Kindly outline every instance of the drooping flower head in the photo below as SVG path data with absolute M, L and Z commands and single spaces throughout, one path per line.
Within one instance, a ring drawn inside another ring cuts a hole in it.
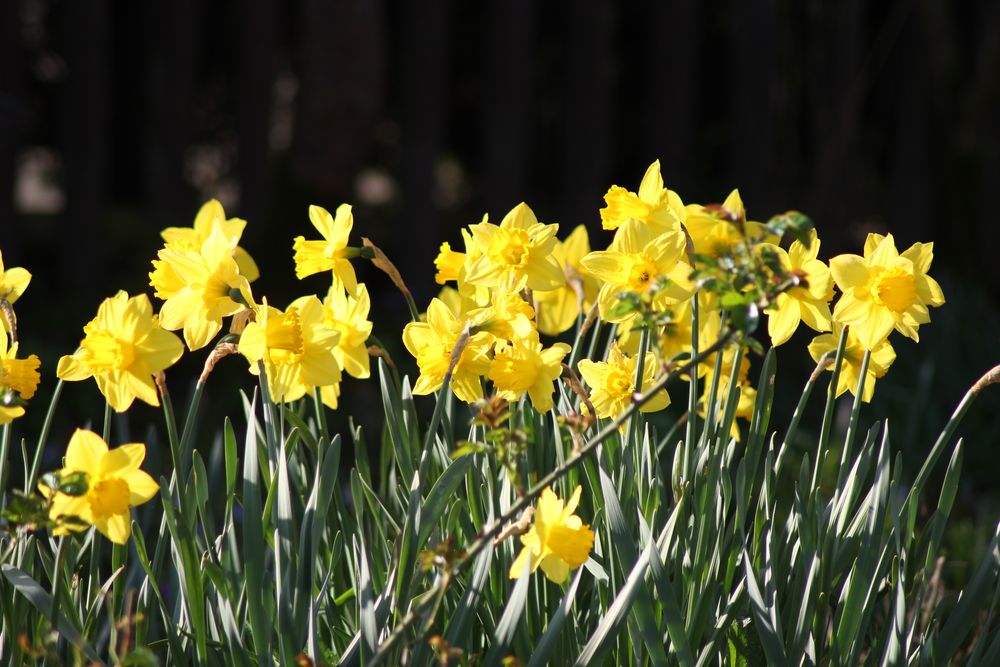
M 130 298 L 125 291 L 119 291 L 115 296 L 104 300 L 99 307 L 97 316 L 84 327 L 85 336 L 76 353 L 61 357 L 57 370 L 58 377 L 67 381 L 78 381 L 94 377 L 101 392 L 115 411 L 124 413 L 136 398 L 156 407 L 160 403 L 152 376 L 172 365 L 182 356 L 183 344 L 177 336 L 163 329 L 154 316 L 149 299 L 144 293 Z
M 590 399 L 599 418 L 616 418 L 624 413 L 630 406 L 635 389 L 636 367 L 637 359 L 622 352 L 617 345 L 613 343 L 607 361 L 580 360 L 578 365 L 580 373 L 587 385 L 592 388 Z M 647 353 L 644 360 L 642 372 L 642 386 L 647 389 L 656 379 L 657 364 L 654 353 Z M 669 405 L 670 399 L 665 390 L 660 390 L 640 408 L 640 412 L 652 412 L 660 410 Z
M 158 252 L 158 259 L 152 262 L 154 269 L 150 274 L 150 283 L 157 297 L 165 301 L 160 312 L 160 323 L 167 330 L 183 329 L 185 341 L 191 351 L 205 347 L 221 330 L 223 318 L 243 310 L 246 306 L 234 298 L 234 293 L 243 295 L 242 299 L 248 303 L 252 301 L 248 279 L 241 273 L 233 254 L 236 240 L 226 235 L 220 223 L 214 222 L 210 233 L 197 250 L 169 244 Z
M 830 260 L 833 279 L 843 294 L 835 306 L 833 318 L 839 322 L 850 325 L 853 333 L 865 348 L 873 350 L 895 329 L 908 338 L 919 341 L 918 327 L 930 321 L 928 307 L 938 307 L 945 302 L 943 292 L 937 282 L 927 274 L 933 258 L 933 243 L 916 243 L 901 254 L 897 251 L 892 235 L 868 234 L 863 257 L 850 254 L 841 255 Z
M 557 288 L 564 283 L 563 273 L 552 253 L 556 243 L 557 224 L 540 224 L 531 209 L 523 201 L 506 215 L 499 226 L 486 222 L 471 225 L 470 229 L 475 244 L 481 254 L 468 266 L 465 279 L 469 284 L 500 288 L 508 292 L 518 292 L 526 287 L 532 290 L 548 290 Z
M 519 537 L 523 547 L 509 569 L 509 578 L 518 578 L 527 566 L 533 572 L 540 567 L 547 578 L 556 583 L 562 583 L 568 578 L 570 571 L 577 568 L 587 561 L 594 542 L 594 534 L 589 525 L 584 525 L 581 518 L 574 513 L 579 504 L 582 488 L 578 485 L 566 504 L 549 486 L 543 490 L 533 515 L 533 523 L 526 533 Z
M 660 163 L 657 159 L 648 168 L 636 193 L 613 184 L 604 197 L 606 205 L 600 212 L 603 229 L 616 230 L 629 219 L 635 219 L 652 228 L 655 232 L 680 231 L 680 224 L 685 220 L 686 212 L 680 197 L 676 192 L 666 189 L 661 174 Z
M 493 382 L 501 398 L 511 401 L 516 401 L 527 392 L 535 409 L 542 414 L 553 408 L 554 381 L 562 374 L 562 360 L 570 351 L 570 346 L 564 343 L 557 343 L 544 350 L 537 334 L 517 339 L 498 349 L 489 369 L 489 377 Z
M 54 520 L 71 517 L 92 525 L 115 544 L 127 544 L 131 531 L 130 509 L 151 500 L 159 490 L 157 482 L 140 468 L 146 454 L 145 445 L 140 443 L 125 444 L 110 450 L 101 437 L 91 431 L 78 429 L 70 439 L 63 462 L 64 468 L 58 473 L 62 476 L 85 473 L 88 489 L 83 495 L 71 496 L 40 484 L 39 489 L 51 500 L 50 517 Z M 63 535 L 73 530 L 80 530 L 84 527 L 75 523 L 64 522 L 52 532 L 56 535 Z
M 465 321 L 457 318 L 444 302 L 434 298 L 428 307 L 425 322 L 410 322 L 403 330 L 403 342 L 407 349 L 416 359 L 420 374 L 413 388 L 414 395 L 425 395 L 435 392 L 442 386 L 450 364 L 453 352 L 466 325 Z M 480 378 L 488 373 L 490 365 L 489 353 L 493 338 L 488 332 L 478 332 L 470 335 L 452 374 L 451 387 L 460 400 L 471 403 L 483 397 L 483 393 Z
M 768 244 L 768 248 L 776 254 L 785 272 L 799 277 L 805 285 L 792 287 L 778 295 L 773 307 L 768 312 L 768 332 L 774 347 L 788 341 L 801 321 L 817 332 L 831 331 L 831 313 L 828 303 L 833 294 L 833 279 L 827 265 L 817 258 L 821 242 L 813 229 L 809 231 L 810 242 L 807 247 L 798 241 L 793 242 L 787 252 L 779 246 Z
M 211 234 L 216 223 L 220 226 L 224 235 L 233 244 L 233 256 L 239 268 L 240 273 L 251 283 L 259 277 L 259 270 L 254 260 L 246 250 L 237 245 L 247 224 L 245 220 L 238 218 L 227 218 L 222 204 L 217 199 L 211 199 L 200 208 L 191 227 L 169 227 L 161 231 L 161 236 L 167 244 L 187 250 L 198 251 Z
M 588 311 L 596 299 L 600 286 L 600 281 L 583 266 L 582 259 L 591 252 L 586 227 L 579 224 L 564 241 L 558 242 L 553 251 L 553 255 L 562 269 L 566 280 L 566 284 L 553 290 L 533 292 L 538 306 L 537 318 L 539 331 L 548 335 L 557 335 L 566 331 L 575 324 L 580 313 Z
M 25 411 L 19 403 L 19 399 L 27 400 L 33 397 L 40 379 L 38 371 L 40 360 L 36 355 L 31 355 L 24 359 L 17 359 L 18 343 L 13 343 L 8 347 L 6 334 L 0 333 L 0 425 L 6 424 L 23 415 Z
M 357 250 L 348 247 L 349 236 L 353 227 L 353 216 L 351 204 L 341 204 L 336 210 L 336 217 L 332 216 L 325 208 L 314 205 L 309 206 L 309 218 L 313 225 L 323 238 L 322 240 L 307 240 L 302 236 L 295 237 L 293 245 L 296 274 L 299 279 L 325 271 L 332 271 L 350 293 L 354 293 L 357 288 L 357 279 L 354 269 L 349 260 L 357 255 Z
M 749 239 L 752 243 L 760 242 L 777 243 L 780 239 L 769 233 L 761 223 L 746 219 L 746 211 L 738 190 L 734 189 L 721 205 L 704 206 L 696 204 L 687 206 L 687 216 L 684 224 L 692 241 L 695 253 L 712 257 L 718 257 L 732 253 L 735 246 Z
M 22 267 L 13 267 L 5 269 L 1 252 L 0 254 L 0 300 L 5 301 L 10 305 L 14 304 L 24 292 L 31 280 L 31 274 Z M 8 329 L 7 315 L 0 313 L 0 335 L 4 334 Z
M 342 373 L 334 351 L 340 339 L 340 332 L 325 320 L 323 304 L 314 295 L 296 299 L 284 312 L 265 303 L 256 309 L 256 321 L 248 324 L 240 336 L 239 351 L 250 363 L 249 371 L 255 375 L 259 374 L 258 362 L 263 362 L 270 392 L 274 402 L 290 402 L 300 398 L 313 388 L 337 384 L 341 381 Z
M 847 391 L 855 394 L 861 374 L 866 347 L 849 326 L 836 392 L 836 397 Z M 895 359 L 896 353 L 887 339 L 883 339 L 872 351 L 862 390 L 862 402 L 870 402 L 873 395 L 876 379 L 883 377 Z M 836 352 L 843 327 L 841 323 L 834 321 L 833 332 L 815 337 L 807 348 L 814 361 L 818 362 L 825 353 L 831 353 L 831 357 Z M 828 370 L 833 371 L 832 365 Z

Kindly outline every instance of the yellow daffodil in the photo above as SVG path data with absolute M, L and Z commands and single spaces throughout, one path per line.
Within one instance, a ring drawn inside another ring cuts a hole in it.
M 469 284 L 500 288 L 508 292 L 518 292 L 526 287 L 533 290 L 548 290 L 557 288 L 565 282 L 562 271 L 552 254 L 556 244 L 557 224 L 540 224 L 531 209 L 525 203 L 520 203 L 506 215 L 499 226 L 484 221 L 470 226 L 473 240 L 481 254 L 468 266 L 465 278 Z
M 324 306 L 315 295 L 295 300 L 284 312 L 268 305 L 266 301 L 256 309 L 256 321 L 249 323 L 240 337 L 239 351 L 250 363 L 250 373 L 259 375 L 259 362 L 263 362 L 270 394 L 274 402 L 290 402 L 300 398 L 313 388 L 336 384 L 342 380 L 341 367 L 334 352 L 342 334 L 325 319 Z
M 434 264 L 437 271 L 435 275 L 435 280 L 438 284 L 443 285 L 450 281 L 458 281 L 466 260 L 466 253 L 458 252 L 452 250 L 448 242 L 443 242 L 440 247 L 438 256 L 434 259 Z
M 151 500 L 160 491 L 157 482 L 140 468 L 147 452 L 143 443 L 126 444 L 110 450 L 101 437 L 91 431 L 78 429 L 69 440 L 60 476 L 85 473 L 87 482 L 87 492 L 79 496 L 70 496 L 40 484 L 40 489 L 51 501 L 50 516 L 54 521 L 66 517 L 74 517 L 93 526 L 115 544 L 126 544 L 131 534 L 130 509 Z M 52 531 L 56 535 L 63 535 L 72 530 L 79 530 L 84 527 L 67 521 Z
M 527 392 L 534 407 L 540 413 L 548 412 L 553 406 L 554 383 L 562 372 L 562 360 L 570 351 L 570 346 L 564 343 L 557 343 L 544 350 L 537 335 L 530 336 L 515 339 L 512 344 L 505 345 L 497 351 L 489 369 L 489 376 L 501 397 L 509 401 L 516 401 Z
M 200 208 L 196 216 L 192 227 L 170 227 L 163 230 L 160 235 L 166 243 L 183 249 L 197 251 L 210 235 L 215 224 L 219 224 L 225 236 L 233 245 L 233 256 L 239 268 L 240 273 L 251 283 L 259 277 L 259 270 L 255 262 L 246 250 L 237 245 L 247 224 L 245 220 L 238 218 L 227 219 L 222 205 L 217 199 L 211 199 Z
M 827 265 L 816 258 L 821 244 L 814 230 L 810 230 L 810 243 L 807 247 L 797 241 L 793 242 L 787 252 L 778 246 L 768 244 L 769 248 L 776 253 L 784 270 L 804 281 L 804 285 L 793 287 L 778 295 L 774 305 L 768 312 L 768 332 L 774 347 L 788 341 L 801 321 L 817 332 L 826 332 L 831 330 L 831 313 L 828 303 L 833 293 L 833 278 Z
M 142 294 L 129 298 L 126 292 L 120 290 L 115 296 L 107 299 L 100 305 L 96 317 L 83 328 L 85 336 L 76 353 L 61 357 L 57 370 L 58 377 L 67 381 L 78 381 L 94 377 L 101 392 L 115 411 L 124 413 L 136 398 L 154 406 L 160 405 L 152 376 L 174 364 L 182 355 L 183 345 L 178 337 L 162 328 L 153 314 L 151 303 L 146 295 Z
M 666 189 L 661 174 L 660 163 L 657 159 L 647 169 L 637 193 L 613 184 L 604 197 L 606 205 L 600 212 L 603 229 L 616 230 L 629 219 L 635 219 L 649 226 L 658 233 L 669 231 L 680 231 L 680 224 L 685 221 L 686 212 L 680 197 L 676 192 Z
M 843 294 L 836 304 L 833 315 L 835 320 L 851 326 L 852 332 L 866 349 L 874 350 L 894 329 L 917 342 L 919 325 L 928 323 L 930 319 L 928 307 L 938 307 L 945 302 L 943 292 L 937 282 L 927 274 L 933 258 L 933 243 L 916 243 L 900 255 L 897 250 L 892 235 L 868 234 L 863 257 L 846 253 L 830 260 L 833 279 Z
M 588 311 L 596 299 L 600 286 L 599 280 L 583 267 L 582 258 L 591 252 L 586 227 L 579 224 L 564 241 L 557 242 L 553 254 L 563 271 L 566 281 L 565 285 L 553 290 L 533 292 L 538 306 L 537 313 L 538 328 L 542 333 L 555 336 L 568 330 L 575 324 L 580 313 Z
M 734 189 L 729 195 L 722 205 L 705 206 L 694 204 L 686 207 L 687 215 L 684 223 L 690 236 L 696 253 L 713 257 L 731 254 L 735 245 L 744 241 L 745 237 L 754 243 L 761 242 L 776 243 L 780 240 L 768 233 L 761 223 L 747 220 L 744 206 L 738 191 Z
M 849 326 L 836 392 L 837 397 L 847 391 L 855 394 L 859 380 L 866 347 Z M 895 352 L 887 339 L 883 339 L 872 350 L 868 369 L 864 379 L 862 398 L 862 402 L 870 402 L 874 392 L 875 380 L 884 376 L 895 359 Z M 808 347 L 809 353 L 817 363 L 826 352 L 835 353 L 837 348 L 843 325 L 835 321 L 832 333 L 816 336 Z M 832 371 L 832 365 L 828 370 Z
M 623 353 L 616 344 L 613 344 L 606 362 L 597 362 L 587 359 L 581 360 L 578 365 L 580 373 L 587 385 L 592 388 L 590 399 L 599 418 L 616 418 L 624 413 L 631 404 L 635 392 L 636 358 Z M 658 366 L 655 356 L 651 353 L 647 353 L 644 360 L 642 375 L 642 387 L 649 388 L 656 378 Z M 652 412 L 660 410 L 669 405 L 670 399 L 665 390 L 660 390 L 639 409 L 643 412 Z
M 465 326 L 465 321 L 458 319 L 444 303 L 437 299 L 433 299 L 427 309 L 426 322 L 411 322 L 404 328 L 403 341 L 408 351 L 416 358 L 420 374 L 412 390 L 415 395 L 431 394 L 441 388 L 450 364 L 452 354 Z M 489 354 L 492 336 L 485 332 L 477 332 L 470 336 L 452 373 L 451 386 L 459 400 L 471 403 L 483 396 L 480 378 L 489 372 L 490 363 Z
M 674 231 L 657 234 L 649 227 L 634 219 L 630 219 L 620 227 L 610 250 L 591 252 L 581 260 L 585 269 L 604 283 L 598 295 L 599 310 L 602 318 L 610 322 L 620 322 L 629 315 L 613 316 L 612 311 L 618 301 L 618 295 L 622 292 L 634 292 L 643 295 L 662 279 L 668 279 L 667 287 L 658 296 L 655 305 L 662 308 L 687 298 L 691 294 L 692 286 L 688 278 L 691 268 L 682 260 L 685 244 L 684 234 Z
M 443 302 L 456 318 L 464 320 L 468 318 L 469 313 L 481 307 L 474 300 L 466 297 L 457 289 L 449 286 L 444 286 L 441 290 L 437 297 L 437 299 Z
M 370 377 L 370 359 L 367 342 L 372 330 L 373 323 L 367 319 L 370 311 L 370 299 L 365 283 L 359 283 L 355 294 L 351 296 L 339 281 L 335 281 L 323 302 L 324 323 L 340 333 L 340 337 L 334 349 L 334 355 L 342 369 L 353 377 L 361 379 Z
M 216 222 L 208 236 L 197 250 L 168 245 L 158 252 L 158 260 L 153 260 L 154 270 L 148 275 L 156 296 L 165 301 L 160 312 L 160 323 L 167 330 L 183 329 L 185 341 L 191 351 L 205 347 L 220 331 L 222 318 L 233 315 L 246 307 L 232 297 L 234 291 L 242 294 L 244 301 L 250 302 L 248 279 L 241 274 L 233 255 L 235 240 L 224 233 L 222 227 Z
M 25 411 L 16 399 L 28 400 L 33 397 L 40 379 L 38 371 L 40 360 L 36 355 L 31 355 L 24 359 L 17 359 L 18 343 L 12 343 L 8 349 L 7 336 L 0 332 L 0 425 L 6 424 L 23 415 Z
M 568 578 L 570 571 L 579 567 L 588 560 L 595 536 L 589 525 L 583 524 L 582 519 L 574 513 L 579 504 L 582 488 L 577 486 L 568 502 L 564 503 L 549 486 L 543 490 L 533 515 L 533 523 L 526 533 L 519 537 L 523 547 L 509 569 L 509 578 L 519 578 L 527 566 L 532 573 L 540 567 L 547 578 L 556 583 L 563 583 Z
M 307 240 L 302 236 L 295 237 L 293 245 L 296 274 L 299 279 L 318 273 L 329 270 L 342 282 L 350 293 L 354 293 L 357 287 L 357 281 L 354 269 L 349 260 L 358 254 L 357 249 L 348 247 L 348 239 L 353 227 L 353 218 L 352 207 L 348 204 L 342 204 L 337 208 L 335 218 L 324 208 L 314 205 L 309 206 L 309 219 L 322 236 L 324 240 Z

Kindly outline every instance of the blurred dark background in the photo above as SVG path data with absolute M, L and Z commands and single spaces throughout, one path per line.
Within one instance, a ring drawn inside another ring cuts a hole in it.
M 819 228 L 825 260 L 840 252 L 859 252 L 867 231 L 892 231 L 901 249 L 918 239 L 937 243 L 933 273 L 943 284 L 948 302 L 921 331 L 921 345 L 894 336 L 900 360 L 878 387 L 868 419 L 890 415 L 895 445 L 915 468 L 967 386 L 1000 360 L 997 194 L 1000 190 L 1000 3 L 989 0 L 796 1 L 531 2 L 526 0 L 387 2 L 383 0 L 276 0 L 147 2 L 8 0 L 0 4 L 0 248 L 7 266 L 26 266 L 35 279 L 17 308 L 24 351 L 43 357 L 44 381 L 26 424 L 42 419 L 59 355 L 72 352 L 101 299 L 120 289 L 148 292 L 147 275 L 165 225 L 190 225 L 201 201 L 217 196 L 230 214 L 250 220 L 242 241 L 263 270 L 254 292 L 282 306 L 305 290 L 324 292 L 324 280 L 294 281 L 291 238 L 316 236 L 306 217 L 308 204 L 354 203 L 355 237 L 369 236 L 396 261 L 422 306 L 436 293 L 431 264 L 441 241 L 459 242 L 458 230 L 488 212 L 494 221 L 522 199 L 546 222 L 589 225 L 595 246 L 606 242 L 597 213 L 612 182 L 634 190 L 649 162 L 661 158 L 666 184 L 689 202 L 717 202 L 738 186 L 751 216 L 760 220 L 792 207 L 809 213 Z M 984 395 L 966 420 L 968 484 L 965 507 L 974 515 L 997 490 L 1000 389 Z M 398 340 L 407 309 L 384 276 L 365 266 L 358 271 L 373 293 L 375 332 L 406 370 L 413 366 Z M 787 420 L 811 364 L 804 349 L 810 334 L 800 331 L 782 352 L 776 421 Z M 65 430 L 101 415 L 94 386 L 70 385 L 64 394 Z M 377 384 L 346 381 L 344 402 L 378 438 Z M 229 360 L 218 382 L 251 389 L 242 361 Z M 181 397 L 203 358 L 194 354 L 170 380 Z M 211 413 L 226 391 L 210 391 L 203 415 Z M 139 405 L 133 419 L 157 419 L 157 411 Z

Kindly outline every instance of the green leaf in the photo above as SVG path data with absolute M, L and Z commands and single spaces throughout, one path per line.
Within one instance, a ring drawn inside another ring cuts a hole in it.
M 264 560 L 268 550 L 263 534 L 261 499 L 261 484 L 259 470 L 257 442 L 258 438 L 255 414 L 256 393 L 248 411 L 247 431 L 244 443 L 244 455 L 242 496 L 243 508 L 242 523 L 245 584 L 245 593 L 254 647 L 259 665 L 272 665 L 271 648 L 273 626 L 267 622 L 262 599 L 265 591 L 264 574 Z
M 500 664 L 502 659 L 508 655 L 507 651 L 513 639 L 522 616 L 532 575 L 529 562 L 526 562 L 523 571 L 516 581 L 508 598 L 494 632 L 492 645 L 487 655 L 484 663 L 485 667 L 494 667 Z
M 449 502 L 454 499 L 455 491 L 464 479 L 474 460 L 472 457 L 462 457 L 453 462 L 436 481 L 423 504 L 419 516 L 419 523 L 416 543 L 414 548 L 418 551 L 423 548 L 432 531 L 437 528 L 441 517 Z
M 51 614 L 53 610 L 52 598 L 40 585 L 25 572 L 9 564 L 2 564 L 2 571 L 7 580 L 13 585 L 15 589 L 31 602 L 33 606 L 54 624 L 60 633 L 70 642 L 85 654 L 89 660 L 100 665 L 107 667 L 93 648 L 80 634 L 78 630 L 68 623 L 63 616 L 57 613 L 56 618 L 52 619 Z
M 544 634 L 533 651 L 527 667 L 544 667 L 556 646 L 563 626 L 570 613 L 578 587 L 584 572 L 586 568 L 579 568 L 572 580 L 558 608 L 549 621 Z

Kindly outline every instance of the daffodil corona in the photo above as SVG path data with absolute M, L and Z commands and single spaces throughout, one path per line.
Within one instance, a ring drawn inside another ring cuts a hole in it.
M 548 290 L 557 288 L 564 283 L 563 273 L 552 254 L 556 244 L 557 224 L 540 224 L 531 209 L 526 204 L 520 203 L 506 215 L 499 226 L 484 222 L 469 226 L 479 255 L 468 268 L 465 278 L 470 284 L 501 288 L 508 292 L 517 292 L 526 287 L 533 290 Z
M 505 346 L 498 350 L 490 365 L 489 376 L 501 397 L 509 401 L 516 401 L 527 392 L 536 411 L 543 413 L 553 408 L 554 381 L 562 374 L 562 360 L 570 351 L 570 346 L 564 343 L 557 343 L 545 350 L 536 335 L 515 339 L 513 343 Z
M 38 371 L 40 360 L 35 354 L 23 359 L 17 359 L 18 343 L 12 343 L 8 349 L 7 336 L 0 331 L 0 425 L 6 424 L 24 414 L 24 408 L 18 404 L 20 399 L 27 400 L 33 397 L 40 379 Z
M 685 219 L 686 212 L 680 197 L 674 192 L 665 188 L 661 173 L 660 163 L 658 159 L 648 167 L 637 192 L 632 192 L 613 184 L 604 197 L 606 206 L 600 210 L 602 228 L 609 230 L 617 229 L 630 219 L 638 220 L 657 232 L 680 231 L 680 225 Z
M 81 523 L 60 521 L 68 517 L 75 517 L 78 521 L 95 526 L 103 535 L 116 544 L 126 544 L 131 534 L 130 508 L 146 503 L 157 494 L 160 485 L 140 468 L 146 452 L 144 443 L 130 443 L 110 450 L 101 437 L 91 431 L 78 429 L 71 438 L 67 448 L 60 476 L 82 473 L 86 476 L 87 492 L 78 496 L 71 496 L 40 484 L 41 492 L 51 499 L 50 517 L 61 523 L 52 533 L 59 535 L 84 528 Z

